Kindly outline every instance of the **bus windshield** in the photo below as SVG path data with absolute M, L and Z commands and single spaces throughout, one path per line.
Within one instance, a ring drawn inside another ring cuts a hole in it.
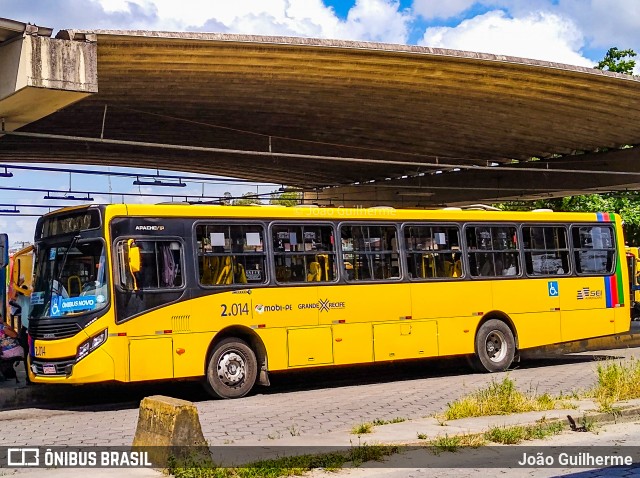
M 34 279 L 34 288 L 31 296 L 32 318 L 49 317 L 53 318 L 77 315 L 102 309 L 108 304 L 107 276 L 105 266 L 105 243 L 100 239 L 82 240 L 77 236 L 69 240 L 69 244 L 40 245 Z

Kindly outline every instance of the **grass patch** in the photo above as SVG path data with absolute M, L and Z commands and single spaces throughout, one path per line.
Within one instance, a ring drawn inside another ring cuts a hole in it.
M 484 438 L 488 441 L 504 444 L 516 444 L 526 440 L 541 439 L 558 434 L 563 430 L 563 425 L 559 422 L 541 423 L 535 425 L 523 426 L 499 427 L 494 427 L 484 433 Z
M 352 428 L 351 433 L 355 435 L 359 435 L 372 433 L 373 429 L 373 424 L 368 422 L 366 422 L 355 426 Z
M 492 382 L 486 389 L 482 389 L 449 404 L 444 414 L 445 420 L 452 420 L 462 418 L 495 415 L 501 415 L 533 411 L 551 410 L 557 408 L 574 408 L 570 404 L 552 397 L 547 393 L 541 395 L 531 392 L 526 394 L 517 390 L 513 381 L 506 376 L 501 382 Z
M 448 436 L 446 433 L 444 436 L 440 436 L 429 443 L 433 452 L 437 454 L 444 452 L 454 452 L 461 448 L 469 447 L 470 448 L 477 448 L 486 444 L 486 441 L 482 434 L 471 434 Z M 420 433 L 418 437 L 420 440 Z
M 397 417 L 390 420 L 385 420 L 377 419 L 372 422 L 373 426 L 378 426 L 390 424 L 401 423 L 406 421 L 406 418 L 403 418 Z
M 625 362 L 610 360 L 600 362 L 597 366 L 597 375 L 598 379 L 595 387 L 586 395 L 592 398 L 598 403 L 600 410 L 605 411 L 613 411 L 613 403 L 622 400 L 640 398 L 640 361 L 632 359 Z
M 298 476 L 315 469 L 324 469 L 330 471 L 336 471 L 348 463 L 358 466 L 365 462 L 372 461 L 381 461 L 386 457 L 397 453 L 401 450 L 396 446 L 368 445 L 361 445 L 351 448 L 347 453 L 337 452 L 314 455 L 302 455 L 261 461 L 234 468 L 218 467 L 212 464 L 207 465 L 192 459 L 179 460 L 171 459 L 168 465 L 168 472 L 176 478 L 275 478 L 293 476 Z

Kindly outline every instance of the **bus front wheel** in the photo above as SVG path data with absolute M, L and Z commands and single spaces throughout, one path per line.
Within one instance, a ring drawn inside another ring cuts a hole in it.
M 207 365 L 206 380 L 206 387 L 210 394 L 218 398 L 240 398 L 249 393 L 255 384 L 257 375 L 257 364 L 256 355 L 248 344 L 241 339 L 233 338 L 226 338 L 218 343 L 211 354 Z
M 474 365 L 477 370 L 489 372 L 498 372 L 506 370 L 514 360 L 515 354 L 515 340 L 513 334 L 507 324 L 499 320 L 489 320 L 480 326 L 476 335 L 475 343 L 476 355 L 474 358 Z

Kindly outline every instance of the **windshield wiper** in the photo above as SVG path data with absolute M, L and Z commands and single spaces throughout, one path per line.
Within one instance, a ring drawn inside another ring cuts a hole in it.
M 55 290 L 54 288 L 54 284 L 51 285 L 52 292 L 59 296 L 60 295 L 60 291 L 62 275 L 70 251 L 74 246 L 78 239 L 80 239 L 80 234 L 73 237 L 71 242 L 67 248 L 63 257 L 59 268 L 59 272 L 57 277 L 55 280 Z

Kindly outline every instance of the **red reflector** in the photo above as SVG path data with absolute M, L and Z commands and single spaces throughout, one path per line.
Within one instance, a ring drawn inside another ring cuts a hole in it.
M 465 329 L 464 332 L 464 333 L 468 333 L 469 331 L 469 329 Z
M 127 336 L 127 333 L 125 332 L 121 332 L 116 335 L 118 336 Z
M 265 328 L 266 326 L 266 324 L 258 324 L 258 328 Z
M 172 332 L 172 330 L 164 330 L 163 333 L 166 334 L 171 334 Z
M 412 316 L 406 316 L 406 320 L 412 320 Z
M 338 323 L 343 324 L 347 321 L 345 320 L 338 320 Z
M 335 341 L 337 342 L 341 342 L 342 340 L 342 338 L 336 338 Z

